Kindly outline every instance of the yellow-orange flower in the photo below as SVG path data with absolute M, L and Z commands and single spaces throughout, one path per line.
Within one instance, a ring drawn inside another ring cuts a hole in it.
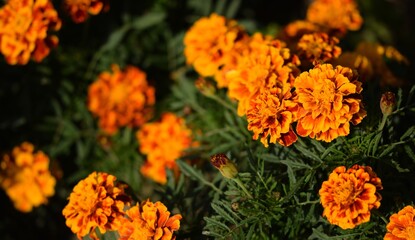
M 14 148 L 11 154 L 5 154 L 2 159 L 0 166 L 0 184 L 10 198 L 13 202 L 16 209 L 23 212 L 30 212 L 32 208 L 48 202 L 47 198 L 54 195 L 54 189 L 56 182 L 55 178 L 51 174 L 49 170 L 49 158 L 41 151 L 34 152 L 34 147 L 31 143 L 25 142 Z
M 316 0 L 312 2 L 307 11 L 307 20 L 311 22 L 336 31 L 343 35 L 348 30 L 356 31 L 354 30 L 359 30 L 363 22 L 363 20 L 358 10 L 356 2 L 353 0 Z
M 90 15 L 96 15 L 100 13 L 100 12 L 104 10 L 105 11 L 109 9 L 109 1 L 107 0 L 65 0 L 64 5 L 65 9 L 75 23 L 80 23 L 85 21 L 89 16 Z
M 51 48 L 58 44 L 58 38 L 54 35 L 49 34 L 50 31 L 58 31 L 61 26 L 61 22 L 50 0 L 9 0 L 0 10 L 0 51 L 4 56 L 7 62 L 13 65 L 18 64 L 23 65 L 27 63 L 31 58 L 37 62 L 42 61 L 49 53 Z
M 98 239 L 95 233 L 95 229 L 98 228 L 101 233 L 105 233 L 108 230 L 118 230 L 121 226 L 124 215 L 124 206 L 129 205 L 130 201 L 129 197 L 124 192 L 124 186 L 118 187 L 115 184 L 116 177 L 106 173 L 101 173 L 93 172 L 86 178 L 80 181 L 74 188 L 72 193 L 70 194 L 68 203 L 63 210 L 62 213 L 66 219 L 66 224 L 80 239 L 88 234 L 94 239 Z
M 147 84 L 146 75 L 143 71 L 133 66 L 126 67 L 124 71 L 121 71 L 118 65 L 112 65 L 112 73 L 108 72 L 104 72 L 99 75 L 97 80 L 89 87 L 88 96 L 88 108 L 93 114 L 99 118 L 99 125 L 102 130 L 108 134 L 113 134 L 117 131 L 119 127 L 127 126 L 132 127 L 138 127 L 145 123 L 152 115 L 153 110 L 152 107 L 155 102 L 155 89 Z
M 341 48 L 337 45 L 339 42 L 338 38 L 334 37 L 330 37 L 325 33 L 315 33 L 311 34 L 306 34 L 302 36 L 297 45 L 297 48 L 299 52 L 299 56 L 304 58 L 312 62 L 317 61 L 321 61 L 325 62 L 334 58 L 338 58 L 341 53 Z
M 238 46 L 241 40 L 246 38 L 246 33 L 237 25 L 236 21 L 228 20 L 224 17 L 213 13 L 208 17 L 204 17 L 195 22 L 191 28 L 187 32 L 184 38 L 184 43 L 185 47 L 184 52 L 187 64 L 191 64 L 200 75 L 204 77 L 209 76 L 213 76 L 217 73 L 220 80 L 222 76 L 218 72 L 222 66 L 230 62 L 232 64 L 235 60 L 234 52 L 237 44 Z M 221 86 L 226 85 L 226 83 L 221 84 Z
M 397 213 L 393 214 L 390 218 L 390 222 L 386 225 L 387 231 L 388 231 L 384 237 L 384 240 L 406 240 L 415 239 L 415 209 L 411 206 L 406 206 L 401 210 Z
M 285 88 L 281 91 L 285 93 L 290 90 L 290 85 L 294 79 L 293 74 L 293 66 L 287 64 L 291 56 L 288 48 L 285 48 L 283 43 L 277 40 L 275 40 L 270 43 L 259 44 L 251 45 L 251 51 L 247 54 L 243 55 L 240 63 L 236 69 L 228 72 L 227 77 L 229 79 L 228 94 L 230 98 L 238 100 L 238 114 L 241 116 L 245 115 L 250 105 L 251 98 L 258 95 L 258 92 L 264 88 L 283 87 Z M 285 96 L 283 93 L 281 97 Z
M 333 61 L 333 65 L 339 65 L 353 69 L 354 69 L 359 73 L 359 77 L 360 81 L 364 83 L 365 82 L 370 79 L 371 79 L 374 73 L 374 70 L 370 60 L 365 56 L 361 54 L 354 52 L 344 52 L 338 58 Z
M 375 208 L 375 209 L 379 208 L 381 197 L 378 191 L 383 188 L 380 180 L 370 167 L 355 165 L 346 171 L 346 167 L 342 166 L 336 168 L 330 175 L 328 180 L 323 182 L 321 189 L 319 191 L 321 203 L 324 208 L 323 216 L 327 217 L 328 221 L 332 224 L 337 225 L 343 229 L 349 229 L 366 222 L 370 221 L 370 211 Z
M 142 166 L 141 170 L 142 174 L 162 184 L 165 184 L 167 180 L 166 175 L 166 168 L 172 169 L 176 168 L 176 159 L 182 157 L 186 149 L 192 146 L 192 132 L 185 124 L 185 119 L 178 117 L 172 113 L 166 113 L 162 115 L 160 122 L 147 123 L 138 131 L 136 135 L 140 145 L 140 152 L 147 155 L 147 162 Z
M 283 32 L 285 37 L 292 38 L 299 38 L 305 34 L 309 34 L 322 31 L 321 26 L 319 26 L 311 22 L 303 20 L 296 20 L 286 25 Z
M 122 226 L 119 230 L 120 240 L 145 240 L 149 239 L 154 240 L 168 240 L 175 239 L 173 232 L 178 230 L 180 227 L 180 221 L 183 217 L 179 214 L 172 216 L 163 203 L 159 202 L 154 203 L 147 200 L 133 207 L 126 211 L 127 217 L 123 222 Z
M 366 112 L 363 107 L 360 94 L 362 90 L 361 83 L 358 79 L 357 73 L 348 68 L 339 65 L 335 68 L 330 64 L 317 65 L 317 66 L 309 71 L 301 73 L 295 80 L 294 86 L 298 95 L 298 102 L 300 105 L 297 127 L 296 129 L 298 134 L 303 137 L 307 136 L 328 142 L 340 136 L 345 136 L 349 134 L 350 130 L 350 122 L 355 125 L 361 122 L 366 115 Z

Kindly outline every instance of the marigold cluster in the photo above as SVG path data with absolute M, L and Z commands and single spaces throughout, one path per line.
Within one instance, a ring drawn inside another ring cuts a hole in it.
M 123 222 L 123 218 L 125 214 L 124 207 L 130 205 L 130 199 L 124 192 L 124 186 L 118 188 L 115 183 L 116 177 L 107 173 L 93 172 L 86 178 L 80 181 L 74 188 L 72 193 L 70 194 L 68 203 L 63 210 L 62 213 L 66 219 L 66 225 L 77 235 L 79 239 L 87 235 L 94 239 L 98 239 L 95 231 L 97 227 L 102 234 L 109 230 L 118 230 Z
M 184 38 L 184 43 L 185 47 L 184 54 L 185 55 L 187 64 L 191 64 L 198 73 L 203 77 L 214 76 L 217 82 L 219 87 L 226 87 L 228 83 L 226 79 L 226 72 L 233 68 L 237 63 L 237 58 L 243 49 L 248 37 L 246 33 L 242 29 L 235 20 L 228 20 L 224 17 L 213 13 L 208 17 L 204 17 L 195 22 L 191 28 L 187 32 Z
M 11 154 L 5 154 L 2 158 L 0 166 L 0 184 L 10 198 L 13 202 L 16 209 L 23 212 L 30 212 L 35 207 L 48 202 L 47 198 L 54 195 L 54 189 L 56 182 L 55 178 L 51 174 L 49 170 L 49 158 L 41 151 L 34 152 L 34 147 L 31 143 L 25 142 L 14 148 Z
M 357 80 L 358 74 L 349 68 L 338 65 L 334 68 L 331 64 L 322 64 L 317 66 L 309 71 L 301 73 L 296 79 L 294 84 L 298 98 L 299 107 L 298 120 L 296 130 L 299 135 L 304 137 L 307 136 L 328 142 L 340 136 L 345 136 L 349 134 L 350 130 L 350 122 L 355 125 L 361 122 L 366 115 L 361 99 L 362 84 Z
M 167 180 L 166 173 L 166 167 L 175 171 L 177 167 L 175 161 L 179 158 L 183 156 L 185 150 L 193 145 L 192 136 L 192 132 L 185 124 L 185 120 L 171 113 L 166 113 L 162 115 L 160 122 L 146 123 L 136 134 L 140 147 L 140 152 L 147 155 L 147 160 L 141 169 L 141 173 L 159 183 L 165 184 Z
M 76 23 L 81 23 L 87 20 L 90 14 L 91 15 L 97 15 L 102 11 L 107 11 L 109 8 L 109 0 L 65 0 L 64 2 L 64 6 L 66 11 L 70 16 L 72 20 Z
M 325 62 L 334 58 L 338 58 L 341 53 L 341 48 L 337 45 L 339 42 L 338 38 L 334 37 L 330 37 L 325 33 L 315 33 L 311 34 L 307 34 L 303 35 L 297 44 L 297 48 L 299 52 L 299 57 L 302 59 L 306 59 L 311 62 L 315 62 L 316 61 L 321 62 Z
M 415 209 L 411 206 L 406 206 L 397 213 L 393 214 L 390 218 L 390 222 L 386 225 L 387 232 L 385 236 L 384 235 L 384 240 L 404 240 L 415 239 Z
M 346 33 L 349 30 L 356 31 L 354 30 L 359 30 L 363 22 L 363 20 L 360 14 L 355 1 L 353 0 L 314 0 L 308 8 L 307 13 L 307 21 L 331 29 L 331 31 L 336 31 L 342 34 Z
M 112 73 L 108 72 L 101 73 L 96 81 L 90 85 L 88 92 L 88 108 L 93 114 L 99 118 L 99 125 L 102 130 L 108 134 L 113 134 L 121 127 L 127 126 L 130 127 L 138 127 L 145 123 L 148 119 L 152 117 L 153 107 L 155 100 L 155 89 L 148 85 L 145 73 L 139 69 L 133 66 L 126 67 L 124 71 L 121 71 L 118 65 L 112 65 Z
M 321 189 L 319 191 L 321 202 L 324 209 L 323 216 L 327 217 L 328 221 L 332 224 L 337 225 L 343 229 L 350 229 L 355 227 L 370 220 L 370 210 L 379 208 L 381 197 L 378 191 L 383 188 L 380 180 L 370 167 L 355 165 L 346 171 L 346 167 L 342 166 L 336 168 L 330 175 L 328 180 L 323 182 Z
M 149 239 L 154 240 L 168 240 L 175 239 L 173 233 L 179 229 L 182 217 L 179 213 L 171 217 L 167 207 L 163 203 L 159 202 L 154 203 L 147 200 L 133 207 L 126 211 L 127 216 L 123 222 L 122 226 L 119 230 L 120 240 L 145 240 Z
M 55 47 L 58 43 L 58 39 L 55 35 L 51 35 L 49 31 L 58 31 L 61 26 L 61 22 L 56 11 L 53 6 L 51 1 L 47 0 L 9 0 L 0 10 L 0 51 L 4 56 L 7 62 L 12 65 L 18 64 L 25 65 L 31 58 L 37 62 L 42 61 L 49 53 L 51 48 Z

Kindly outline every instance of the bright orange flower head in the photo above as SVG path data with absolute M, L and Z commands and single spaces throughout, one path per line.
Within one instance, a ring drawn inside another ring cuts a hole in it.
M 30 212 L 32 208 L 48 202 L 47 198 L 54 195 L 54 189 L 56 182 L 55 178 L 51 174 L 49 170 L 49 158 L 41 151 L 34 153 L 34 146 L 27 142 L 25 142 L 14 148 L 11 154 L 5 154 L 1 160 L 0 169 L 0 184 L 10 198 L 13 202 L 16 209 L 23 212 Z
M 90 15 L 96 15 L 100 13 L 102 11 L 107 11 L 109 8 L 109 1 L 107 0 L 65 0 L 64 5 L 65 9 L 75 23 L 81 23 L 85 21 L 89 16 Z
M 358 10 L 356 2 L 353 0 L 316 0 L 312 2 L 307 11 L 307 20 L 311 22 L 336 31 L 343 34 L 349 30 L 356 31 L 354 30 L 359 30 L 363 22 L 363 20 Z
M 12 65 L 18 64 L 25 65 L 31 58 L 37 62 L 42 61 L 49 53 L 51 48 L 57 46 L 58 42 L 58 38 L 54 35 L 49 35 L 50 31 L 58 31 L 61 26 L 61 21 L 59 17 L 50 0 L 9 0 L 0 10 L 0 51 L 4 56 L 7 62 Z
M 300 57 L 302 57 L 310 61 L 310 62 L 321 61 L 325 62 L 334 58 L 338 58 L 341 53 L 341 48 L 337 45 L 339 42 L 338 38 L 334 37 L 330 37 L 325 33 L 315 33 L 311 34 L 306 34 L 302 36 L 297 45 L 297 48 L 299 52 Z
M 411 206 L 406 206 L 401 210 L 397 213 L 393 214 L 390 218 L 390 222 L 386 225 L 387 231 L 388 231 L 384 237 L 384 240 L 404 240 L 415 239 L 415 209 Z
M 118 230 L 121 226 L 124 215 L 124 206 L 129 205 L 130 201 L 129 197 L 124 192 L 124 187 L 117 187 L 115 184 L 116 177 L 106 173 L 101 173 L 93 172 L 86 178 L 80 181 L 74 188 L 69 197 L 69 201 L 62 212 L 66 220 L 66 225 L 80 238 L 88 235 L 94 239 L 98 239 L 95 234 L 95 229 L 98 228 L 102 234 L 109 230 Z
M 383 188 L 380 180 L 369 166 L 363 166 L 355 165 L 348 170 L 343 166 L 337 167 L 330 175 L 328 180 L 323 183 L 321 188 L 319 191 L 321 203 L 324 208 L 323 216 L 327 217 L 328 221 L 332 224 L 337 225 L 343 229 L 349 229 L 366 222 L 370 221 L 370 210 L 379 208 L 381 197 L 378 191 Z
M 141 171 L 144 175 L 162 184 L 166 184 L 166 168 L 172 169 L 176 167 L 175 159 L 182 157 L 186 149 L 192 146 L 192 132 L 185 124 L 185 119 L 178 117 L 172 113 L 166 113 L 162 115 L 160 122 L 148 123 L 142 126 L 142 128 L 138 131 L 136 135 L 140 145 L 140 152 L 147 155 L 147 162 L 142 166 Z
M 319 32 L 322 30 L 321 27 L 311 22 L 303 20 L 296 20 L 286 25 L 284 29 L 284 36 L 290 38 L 299 38 L 305 34 L 309 34 L 317 32 Z
M 180 221 L 183 217 L 179 214 L 172 216 L 163 203 L 159 202 L 154 203 L 147 200 L 138 205 L 138 204 L 126 211 L 127 217 L 119 231 L 120 236 L 120 240 L 139 240 L 143 239 L 166 240 L 171 240 L 176 238 L 172 233 L 180 228 Z
M 265 42 L 261 44 L 256 42 L 252 42 L 250 47 L 251 49 L 249 53 L 242 56 L 241 62 L 236 69 L 228 72 L 227 77 L 229 80 L 228 93 L 229 97 L 238 100 L 238 114 L 241 116 L 245 115 L 250 106 L 251 97 L 257 96 L 260 90 L 265 88 L 269 89 L 274 87 L 283 88 L 279 94 L 280 99 L 286 98 L 285 92 L 286 93 L 291 90 L 293 78 L 293 68 L 287 63 L 291 56 L 288 48 L 285 48 L 283 43 L 277 40 L 275 40 L 270 43 Z
M 213 13 L 208 17 L 204 17 L 195 22 L 191 28 L 187 32 L 184 38 L 184 42 L 185 48 L 184 52 L 187 64 L 191 64 L 200 75 L 204 77 L 209 76 L 213 76 L 218 73 L 221 67 L 227 63 L 235 61 L 234 56 L 234 51 L 235 45 L 239 45 L 239 42 L 246 37 L 246 33 L 237 25 L 236 21 L 228 20 L 224 17 Z M 222 76 L 218 75 L 219 79 Z
M 102 130 L 108 134 L 114 134 L 122 126 L 137 127 L 145 123 L 148 119 L 152 117 L 152 107 L 155 102 L 155 89 L 147 84 L 146 75 L 143 71 L 133 66 L 127 66 L 123 72 L 117 65 L 112 65 L 113 72 L 104 72 L 99 75 L 97 80 L 89 86 L 88 95 L 88 108 L 93 114 L 99 118 L 99 125 Z
M 297 133 L 303 137 L 307 136 L 328 142 L 340 136 L 345 136 L 349 134 L 350 130 L 349 121 L 355 125 L 361 122 L 366 115 L 366 112 L 363 107 L 360 94 L 362 90 L 361 83 L 357 79 L 357 74 L 350 69 L 339 65 L 335 68 L 330 64 L 323 64 L 315 67 L 308 72 L 304 72 L 297 77 L 294 84 L 298 97 L 298 102 L 300 105 L 297 127 Z

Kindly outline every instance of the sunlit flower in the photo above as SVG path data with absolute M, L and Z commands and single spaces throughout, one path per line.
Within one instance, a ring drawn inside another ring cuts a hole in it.
M 58 39 L 55 35 L 51 35 L 49 31 L 58 31 L 61 26 L 61 22 L 56 11 L 53 6 L 51 1 L 45 0 L 9 0 L 0 10 L 0 51 L 4 56 L 7 62 L 13 65 L 18 64 L 22 65 L 26 64 L 31 58 L 37 62 L 42 61 L 49 53 L 51 48 L 55 47 L 58 43 Z
M 133 66 L 127 66 L 123 72 L 117 65 L 112 65 L 112 73 L 108 72 L 101 73 L 96 81 L 90 85 L 88 92 L 88 108 L 93 114 L 99 118 L 99 125 L 102 130 L 108 134 L 113 134 L 121 127 L 127 126 L 132 127 L 138 127 L 145 123 L 148 119 L 152 117 L 152 107 L 155 102 L 155 89 L 148 85 L 145 73 L 139 69 Z
M 308 72 L 304 72 L 297 77 L 294 84 L 298 97 L 298 102 L 300 105 L 297 127 L 296 129 L 298 134 L 303 137 L 307 136 L 328 142 L 340 136 L 345 136 L 349 134 L 350 130 L 350 122 L 355 125 L 361 122 L 366 115 L 366 112 L 363 107 L 360 94 L 362 90 L 361 83 L 358 79 L 357 73 L 348 68 L 337 65 L 336 69 L 330 64 L 323 64 L 315 67 Z
M 235 56 L 235 50 L 242 40 L 247 37 L 246 33 L 237 25 L 236 21 L 228 20 L 224 17 L 213 13 L 208 17 L 204 17 L 195 22 L 191 28 L 187 32 L 184 38 L 184 43 L 185 47 L 184 52 L 187 64 L 191 64 L 200 75 L 204 77 L 217 75 L 220 83 L 220 87 L 227 85 L 221 81 L 223 74 L 218 73 L 225 64 L 232 64 L 236 61 Z
M 0 184 L 10 198 L 13 202 L 16 209 L 23 212 L 30 212 L 32 208 L 48 202 L 47 198 L 53 196 L 55 192 L 54 189 L 56 182 L 55 178 L 51 174 L 49 170 L 49 158 L 41 151 L 34 152 L 34 147 L 31 143 L 25 142 L 14 148 L 11 154 L 5 154 L 2 158 L 0 165 Z
M 299 56 L 308 60 L 311 62 L 317 61 L 321 61 L 325 62 L 334 58 L 336 58 L 340 55 L 342 50 L 338 45 L 339 41 L 336 37 L 330 37 L 325 33 L 314 33 L 312 34 L 306 34 L 302 36 L 297 45 L 297 48 L 299 52 Z
M 356 31 L 354 30 L 359 30 L 363 22 L 363 20 L 359 12 L 356 2 L 353 0 L 316 0 L 312 2 L 307 11 L 307 20 L 311 22 L 331 29 L 337 31 L 341 34 L 343 34 L 349 30 Z
M 349 229 L 366 222 L 370 221 L 370 210 L 379 208 L 381 197 L 378 191 L 383 188 L 380 180 L 370 167 L 355 165 L 348 170 L 343 166 L 337 167 L 330 175 L 328 180 L 323 182 L 321 189 L 319 191 L 321 203 L 324 208 L 323 216 L 327 217 L 328 221 L 332 224 L 337 225 L 343 229 Z
M 109 1 L 107 0 L 65 0 L 64 5 L 65 9 L 75 23 L 80 23 L 85 21 L 89 16 L 90 15 L 96 15 L 100 13 L 100 12 L 104 10 L 105 11 L 109 9 Z
M 338 58 L 331 62 L 334 66 L 339 65 L 353 69 L 355 69 L 359 74 L 359 79 L 361 82 L 365 82 L 372 78 L 374 71 L 370 60 L 365 56 L 361 54 L 354 52 L 343 52 Z
M 238 101 L 238 114 L 241 116 L 245 115 L 250 105 L 251 98 L 257 95 L 261 89 L 279 87 L 277 88 L 285 87 L 281 91 L 285 93 L 291 90 L 291 84 L 294 78 L 293 75 L 293 67 L 288 64 L 290 60 L 291 56 L 288 48 L 285 48 L 283 43 L 277 40 L 275 40 L 268 44 L 259 44 L 251 47 L 249 54 L 244 55 L 237 69 L 228 72 L 227 77 L 229 80 L 228 93 L 229 97 Z M 283 93 L 278 97 L 285 97 Z
M 167 207 L 163 203 L 159 202 L 154 203 L 147 200 L 133 207 L 126 211 L 127 217 L 123 222 L 122 226 L 119 231 L 120 240 L 168 240 L 175 239 L 173 233 L 179 229 L 182 217 L 179 213 L 171 217 Z
M 406 206 L 401 210 L 397 213 L 393 214 L 390 218 L 390 222 L 386 225 L 387 231 L 388 231 L 384 237 L 384 240 L 408 240 L 415 239 L 415 209 L 411 206 Z
M 80 239 L 89 234 L 93 239 L 97 239 L 95 232 L 97 227 L 101 233 L 105 233 L 108 230 L 118 230 L 121 226 L 124 215 L 124 206 L 129 205 L 130 201 L 129 197 L 124 192 L 124 186 L 118 188 L 115 184 L 116 177 L 106 173 L 101 173 L 93 172 L 86 178 L 80 181 L 74 188 L 69 197 L 69 201 L 62 212 L 66 220 L 66 224 Z
M 143 125 L 136 135 L 140 145 L 140 152 L 147 155 L 147 160 L 141 169 L 142 174 L 162 184 L 165 184 L 167 180 L 166 175 L 166 168 L 172 169 L 176 168 L 175 160 L 183 156 L 185 150 L 193 145 L 192 136 L 192 132 L 185 124 L 185 119 L 178 117 L 172 113 L 166 113 L 162 115 L 160 122 L 146 123 L 148 124 Z

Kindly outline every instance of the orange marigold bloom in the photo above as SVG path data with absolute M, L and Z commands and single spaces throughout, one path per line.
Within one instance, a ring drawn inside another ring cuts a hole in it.
M 314 33 L 312 34 L 306 34 L 302 36 L 297 45 L 297 48 L 299 52 L 300 57 L 303 57 L 311 62 L 320 61 L 325 62 L 334 58 L 338 58 L 341 53 L 341 48 L 337 45 L 339 42 L 338 38 L 334 37 L 330 37 L 325 33 Z
M 97 80 L 89 87 L 88 94 L 88 108 L 93 114 L 99 118 L 99 125 L 101 129 L 108 134 L 113 134 L 117 131 L 119 127 L 127 126 L 132 127 L 138 127 L 145 123 L 152 115 L 153 110 L 152 107 L 155 102 L 155 89 L 147 84 L 146 75 L 143 71 L 133 66 L 126 67 L 124 71 L 121 71 L 118 65 L 112 65 L 112 73 L 108 72 L 104 72 L 99 75 Z
M 349 134 L 350 130 L 349 121 L 355 125 L 361 122 L 366 115 L 366 112 L 363 107 L 360 94 L 362 90 L 361 82 L 357 80 L 358 75 L 349 68 L 340 66 L 334 67 L 330 64 L 323 64 L 315 67 L 308 72 L 304 72 L 297 77 L 294 84 L 298 97 L 298 102 L 300 105 L 297 127 L 297 133 L 303 137 L 307 136 L 328 142 L 340 136 L 345 136 Z
M 129 205 L 130 199 L 124 194 L 124 186 L 118 187 L 114 184 L 116 177 L 106 173 L 101 173 L 93 172 L 86 178 L 80 181 L 74 188 L 69 197 L 69 201 L 62 212 L 66 220 L 66 225 L 71 228 L 72 232 L 76 233 L 79 239 L 89 234 L 93 239 L 98 239 L 94 230 L 98 228 L 101 233 L 105 233 L 108 230 L 118 230 L 121 226 L 124 215 L 124 206 Z
M 166 168 L 172 169 L 176 168 L 176 159 L 182 157 L 186 149 L 192 146 L 192 132 L 185 124 L 185 119 L 178 117 L 172 113 L 166 113 L 162 115 L 160 122 L 147 123 L 137 132 L 136 136 L 140 144 L 140 152 L 147 155 L 147 162 L 142 166 L 141 170 L 142 174 L 162 184 L 166 184 Z
M 31 143 L 25 142 L 14 148 L 11 154 L 5 154 L 2 159 L 0 166 L 0 184 L 10 198 L 13 202 L 16 209 L 23 212 L 30 212 L 32 208 L 48 202 L 47 198 L 54 195 L 54 189 L 56 182 L 55 178 L 51 174 L 49 170 L 49 158 L 41 151 L 34 152 L 34 147 Z
M 248 54 L 244 55 L 237 69 L 228 72 L 227 77 L 229 80 L 228 93 L 229 97 L 238 100 L 238 113 L 241 117 L 246 114 L 248 108 L 250 108 L 250 102 L 252 97 L 257 96 L 259 91 L 264 88 L 284 87 L 283 92 L 286 93 L 294 78 L 293 73 L 294 66 L 287 64 L 291 56 L 288 48 L 283 47 L 285 43 L 275 40 L 268 44 L 258 44 L 254 42 L 251 45 L 251 50 Z M 286 95 L 280 94 L 281 97 Z
M 235 45 L 239 45 L 240 40 L 246 38 L 246 33 L 237 25 L 236 21 L 228 20 L 224 17 L 213 13 L 208 17 L 204 17 L 195 22 L 191 28 L 187 32 L 184 38 L 184 43 L 185 47 L 184 52 L 187 64 L 192 64 L 196 71 L 203 77 L 210 76 L 214 76 L 226 63 L 235 61 L 234 57 Z M 218 78 L 222 77 L 219 74 Z M 224 83 L 220 85 L 227 85 Z
M 61 22 L 56 11 L 53 6 L 51 1 L 47 0 L 9 0 L 0 10 L 0 51 L 4 56 L 7 62 L 13 65 L 18 64 L 25 65 L 31 58 L 37 62 L 42 61 L 49 53 L 51 48 L 57 46 L 58 42 L 58 38 L 54 35 L 49 34 L 50 31 L 58 31 L 61 26 Z
M 355 52 L 344 52 L 338 58 L 333 61 L 333 65 L 339 65 L 353 69 L 355 69 L 359 74 L 359 78 L 361 82 L 365 82 L 370 79 L 371 79 L 374 73 L 374 70 L 370 60 L 365 56 L 361 54 L 359 54 Z
M 386 225 L 387 231 L 388 231 L 384 237 L 384 240 L 406 240 L 415 239 L 415 209 L 411 206 L 406 206 L 401 210 L 397 213 L 393 214 L 390 218 L 390 222 Z
M 89 17 L 89 13 L 91 15 L 96 15 L 100 13 L 102 11 L 107 11 L 109 8 L 109 1 L 107 0 L 65 0 L 64 2 L 64 6 L 66 11 L 70 16 L 75 23 L 81 23 L 85 21 Z
M 304 35 L 305 34 L 309 34 L 321 31 L 321 27 L 311 22 L 303 20 L 297 20 L 292 22 L 285 26 L 284 31 L 284 36 L 290 38 L 298 38 Z
M 355 165 L 346 171 L 346 167 L 342 166 L 338 167 L 329 175 L 329 179 L 323 182 L 321 189 L 319 191 L 321 202 L 324 209 L 323 216 L 327 217 L 328 221 L 332 224 L 340 226 L 343 229 L 348 229 L 353 228 L 360 224 L 370 221 L 370 212 L 373 208 L 377 209 L 380 205 L 381 195 L 377 192 L 383 188 L 380 180 L 370 167 Z
M 307 11 L 307 20 L 311 22 L 331 29 L 337 31 L 342 34 L 346 33 L 348 29 L 354 31 L 359 30 L 363 22 L 363 20 L 358 10 L 356 2 L 353 0 L 316 0 L 312 2 Z
M 120 240 L 145 240 L 149 239 L 154 240 L 168 240 L 175 239 L 172 233 L 180 228 L 180 221 L 183 217 L 179 214 L 170 217 L 170 213 L 167 208 L 163 203 L 159 202 L 154 203 L 147 200 L 133 207 L 126 211 L 127 217 L 123 222 L 122 226 L 119 230 Z

